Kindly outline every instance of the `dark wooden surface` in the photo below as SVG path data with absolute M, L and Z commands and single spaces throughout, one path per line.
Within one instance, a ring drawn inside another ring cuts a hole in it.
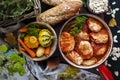
M 108 60 L 108 63 L 112 65 L 112 67 L 108 67 L 110 71 L 111 71 L 113 76 L 115 80 L 120 80 L 120 74 L 119 72 L 119 76 L 115 76 L 114 71 L 116 71 L 120 72 L 120 64 L 119 66 L 120 62 L 120 60 L 119 58 L 116 62 L 112 61 L 111 57 L 110 57 L 106 60 Z M 120 24 L 120 10 L 117 14 L 116 12 L 116 18 L 118 25 L 118 27 L 112 28 L 110 28 L 112 32 L 113 36 L 116 35 L 118 36 L 117 41 L 118 39 L 118 43 L 114 43 L 113 47 L 120 47 L 120 34 L 117 34 L 117 30 L 120 30 L 120 26 L 119 28 Z M 120 0 L 113 0 L 109 0 L 109 2 L 111 6 L 111 8 L 116 8 L 116 7 L 120 8 Z M 59 48 L 58 50 L 58 45 L 57 48 L 53 56 L 51 57 L 56 57 L 60 59 L 61 62 L 66 63 L 67 63 L 63 58 L 60 53 Z M 59 33 L 62 26 L 66 20 L 52 27 L 55 29 L 55 30 L 57 34 L 58 37 L 59 35 Z M 112 17 L 110 15 L 102 14 L 101 15 L 97 15 L 99 16 L 106 21 L 107 25 L 109 21 Z M 52 7 L 50 6 L 49 6 L 43 3 L 41 3 L 42 8 L 42 12 L 43 12 L 48 9 Z M 21 23 L 25 24 L 29 24 L 28 23 L 36 21 L 36 20 L 34 17 L 33 19 L 27 20 L 22 21 Z M 90 71 L 99 75 L 100 75 L 98 71 L 96 69 L 98 68 L 93 68 L 95 69 L 91 69 L 87 70 Z M 85 8 L 86 9 L 82 8 L 83 9 L 79 12 L 82 13 L 89 13 L 89 11 Z M 117 2 L 115 3 L 117 4 L 113 6 L 111 5 L 113 1 Z M 3 37 L 2 33 L 0 36 Z M 43 62 L 46 63 L 46 61 Z M 15 33 L 16 35 L 16 30 Z

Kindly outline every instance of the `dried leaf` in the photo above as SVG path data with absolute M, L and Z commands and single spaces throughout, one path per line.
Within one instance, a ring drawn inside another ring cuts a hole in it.
M 109 22 L 109 26 L 112 27 L 113 27 L 117 26 L 117 22 L 115 18 L 112 18 Z
M 12 46 L 16 46 L 17 44 L 16 38 L 15 37 L 12 32 L 8 33 L 7 33 L 5 38 L 4 39 L 6 42 Z
M 59 59 L 55 57 L 53 58 L 48 59 L 47 65 L 49 70 L 52 70 L 57 68 L 59 64 Z

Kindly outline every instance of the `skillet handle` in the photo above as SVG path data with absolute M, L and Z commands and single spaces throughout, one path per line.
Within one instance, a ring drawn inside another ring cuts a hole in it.
M 111 72 L 109 70 L 103 63 L 102 65 L 98 66 L 98 69 L 100 73 L 103 78 L 103 80 L 114 80 L 114 79 Z

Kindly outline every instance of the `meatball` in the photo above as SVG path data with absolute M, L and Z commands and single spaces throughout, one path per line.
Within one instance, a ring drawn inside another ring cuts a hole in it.
M 96 33 L 92 32 L 93 33 L 90 33 L 91 38 L 92 36 L 92 41 L 94 41 L 94 42 L 99 44 L 100 43 L 107 43 L 108 41 L 108 33 L 106 29 L 102 29 L 100 32 Z
M 95 32 L 99 32 L 102 28 L 102 24 L 98 21 L 92 18 L 89 18 L 87 22 L 88 22 L 88 26 L 91 31 Z
M 92 57 L 93 55 L 93 49 L 89 41 L 80 41 L 79 44 L 78 42 L 75 48 L 75 49 L 83 58 L 84 59 L 88 59 Z
M 60 39 L 60 46 L 62 51 L 64 52 L 68 52 L 73 50 L 75 45 L 75 42 L 74 38 L 70 33 L 66 32 L 62 32 Z

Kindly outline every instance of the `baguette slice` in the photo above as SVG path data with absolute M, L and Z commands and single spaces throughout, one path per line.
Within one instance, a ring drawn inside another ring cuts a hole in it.
M 83 2 L 80 0 L 43 0 L 41 1 L 48 5 L 55 6 L 68 1 L 76 1 Z
M 59 5 L 52 8 L 40 14 L 36 17 L 36 21 L 39 22 L 43 22 L 47 23 L 51 25 L 54 25 L 64 20 L 68 19 L 73 16 L 76 15 L 76 14 L 82 6 L 82 3 L 77 1 L 69 1 L 71 2 L 67 2 L 60 4 Z

